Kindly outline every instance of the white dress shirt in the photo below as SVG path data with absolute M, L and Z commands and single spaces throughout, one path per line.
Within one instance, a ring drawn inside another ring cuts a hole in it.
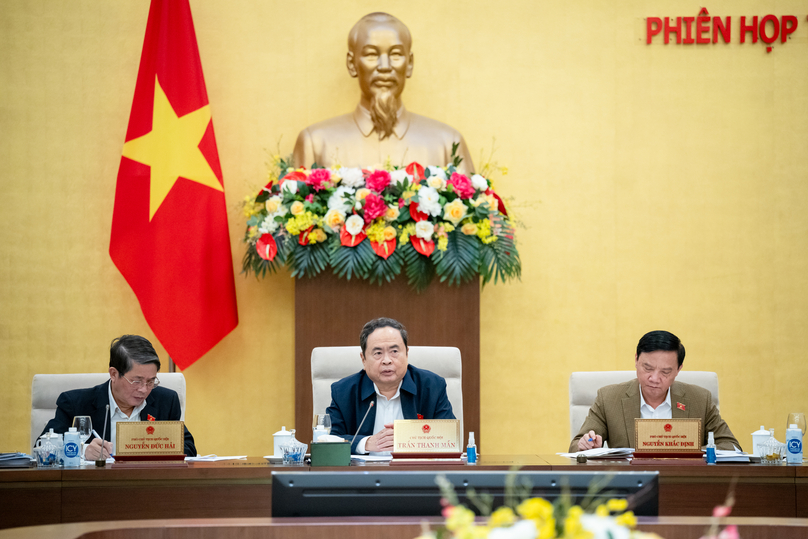
M 111 415 L 110 413 L 110 440 L 113 447 L 110 454 L 114 455 L 116 446 L 115 442 L 116 438 L 116 424 L 119 422 L 125 422 L 140 421 L 139 413 L 145 408 L 146 402 L 145 398 L 141 404 L 134 408 L 130 416 L 123 413 L 115 400 L 111 390 L 111 383 L 108 389 Z
M 640 410 L 642 419 L 672 419 L 672 412 L 670 392 L 670 387 L 668 390 L 665 401 L 663 402 L 655 409 L 646 403 L 643 396 L 641 386 L 640 388 L 640 397 L 641 403 Z
M 376 406 L 376 413 L 373 432 L 375 434 L 383 430 L 386 424 L 392 424 L 395 420 L 404 419 L 400 395 L 400 390 L 403 380 L 399 384 L 395 395 L 390 399 L 381 394 L 374 382 L 374 388 L 377 395 Z M 367 454 L 365 446 L 369 437 L 363 437 L 357 445 L 357 454 Z M 370 452 L 371 455 L 390 455 L 390 452 Z

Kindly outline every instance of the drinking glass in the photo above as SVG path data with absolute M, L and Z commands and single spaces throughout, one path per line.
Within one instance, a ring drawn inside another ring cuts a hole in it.
M 328 414 L 317 414 L 316 419 L 315 428 L 322 428 L 326 434 L 330 434 L 331 428 L 332 427 L 330 415 Z
M 786 428 L 788 428 L 791 424 L 795 424 L 801 429 L 803 437 L 804 437 L 806 430 L 806 417 L 804 413 L 790 413 L 788 417 Z
M 84 446 L 87 440 L 91 437 L 93 428 L 91 418 L 90 416 L 75 416 L 73 422 L 72 426 L 76 428 L 81 440 L 81 453 L 82 459 L 84 454 Z

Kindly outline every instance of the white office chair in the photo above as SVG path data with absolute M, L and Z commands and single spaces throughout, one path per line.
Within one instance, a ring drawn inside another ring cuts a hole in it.
M 602 387 L 627 381 L 636 378 L 636 371 L 609 371 L 575 372 L 570 375 L 569 384 L 570 416 L 570 439 L 575 437 L 583 424 L 590 408 L 594 403 L 598 390 Z M 717 409 L 719 406 L 718 389 L 718 380 L 716 372 L 698 371 L 683 371 L 677 375 L 676 380 L 685 383 L 699 386 L 711 392 L 713 401 Z
M 55 417 L 57 399 L 62 392 L 74 389 L 89 388 L 101 384 L 110 378 L 108 371 L 107 373 L 49 374 L 38 374 L 33 377 L 32 388 L 31 427 L 30 435 L 32 448 L 48 421 Z M 177 391 L 182 412 L 180 419 L 184 421 L 184 415 L 186 399 L 186 382 L 183 373 L 159 373 L 160 386 Z
M 331 384 L 363 369 L 359 346 L 347 347 L 320 347 L 312 349 L 311 364 L 313 403 L 313 414 L 323 414 L 331 402 Z M 463 428 L 462 365 L 460 350 L 454 347 L 441 347 L 411 346 L 408 353 L 408 362 L 414 366 L 434 372 L 444 378 L 447 384 L 447 396 L 451 404 L 455 417 L 460 420 L 461 433 Z

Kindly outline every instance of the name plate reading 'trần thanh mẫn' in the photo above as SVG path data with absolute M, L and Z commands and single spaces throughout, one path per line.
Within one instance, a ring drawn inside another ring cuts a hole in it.
M 462 452 L 460 441 L 460 421 L 455 419 L 434 419 L 430 420 L 419 419 L 415 420 L 395 420 L 394 425 L 394 440 L 393 457 L 431 457 L 436 456 L 459 457 Z
M 180 421 L 143 421 L 139 422 L 118 422 L 116 426 L 116 449 L 115 456 L 116 460 L 149 460 L 160 459 L 171 460 L 184 458 L 184 423 Z
M 701 455 L 702 423 L 701 418 L 683 419 L 637 419 L 635 421 L 635 455 L 652 453 L 659 454 L 668 454 L 672 457 L 679 456 Z

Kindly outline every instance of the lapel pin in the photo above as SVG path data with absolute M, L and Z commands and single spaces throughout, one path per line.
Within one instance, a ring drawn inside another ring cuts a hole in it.
M 147 420 L 150 421 L 156 421 L 156 418 L 150 414 L 147 414 Z
M 684 404 L 680 402 L 677 402 L 677 408 L 683 411 L 685 411 L 686 408 Z

